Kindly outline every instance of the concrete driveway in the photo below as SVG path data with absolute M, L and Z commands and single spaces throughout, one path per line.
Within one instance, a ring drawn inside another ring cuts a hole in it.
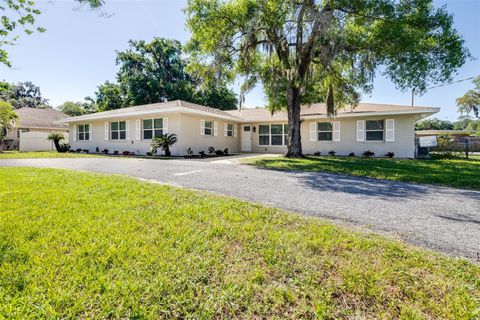
M 73 159 L 8 159 L 0 160 L 0 166 L 23 166 L 59 168 L 128 175 L 157 182 L 183 187 L 210 191 L 272 206 L 299 213 L 317 216 L 343 224 L 360 227 L 399 238 L 416 245 L 475 261 L 480 250 L 480 192 L 434 186 L 419 185 L 322 173 L 306 173 L 271 171 L 238 164 L 235 159 L 227 158 L 214 161 L 164 160 L 107 158 L 75 158 Z

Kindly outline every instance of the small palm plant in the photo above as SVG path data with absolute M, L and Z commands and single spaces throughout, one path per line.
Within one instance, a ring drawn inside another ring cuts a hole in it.
M 151 152 L 154 156 L 157 153 L 158 149 L 162 149 L 165 153 L 165 156 L 171 156 L 170 147 L 177 142 L 177 138 L 176 134 L 171 133 L 173 134 L 165 134 L 161 136 L 153 138 L 151 144 Z
M 59 132 L 51 132 L 46 139 L 53 142 L 57 151 L 57 152 L 61 152 L 62 150 L 61 151 L 60 141 L 65 139 L 63 133 Z

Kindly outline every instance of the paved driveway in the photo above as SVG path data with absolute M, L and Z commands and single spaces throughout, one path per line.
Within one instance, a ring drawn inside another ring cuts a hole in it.
M 344 224 L 365 227 L 376 232 L 389 234 L 414 244 L 453 255 L 475 260 L 480 249 L 480 192 L 441 187 L 400 183 L 322 173 L 299 173 L 264 170 L 242 165 L 229 160 L 210 161 L 166 160 L 99 158 L 77 158 L 75 159 L 19 159 L 0 160 L 0 166 L 25 166 L 61 168 L 130 175 L 136 177 L 188 188 L 206 190 L 305 214 L 317 216 Z

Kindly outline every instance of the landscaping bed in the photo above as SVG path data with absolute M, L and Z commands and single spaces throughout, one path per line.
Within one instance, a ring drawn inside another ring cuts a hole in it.
M 319 219 L 302 217 L 279 210 L 219 196 L 142 182 L 126 177 L 49 169 L 17 168 L 0 168 L 0 318 L 231 318 L 418 319 L 476 319 L 479 314 L 478 304 L 480 297 L 480 268 L 464 260 L 447 257 L 374 235 L 355 232 L 326 223 Z

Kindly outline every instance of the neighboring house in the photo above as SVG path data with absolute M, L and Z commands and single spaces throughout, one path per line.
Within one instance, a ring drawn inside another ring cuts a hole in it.
M 50 151 L 55 149 L 55 148 L 52 142 L 47 140 L 48 134 L 52 132 L 63 132 L 66 140 L 62 142 L 68 142 L 68 125 L 63 123 L 57 122 L 68 117 L 69 116 L 54 109 L 48 108 L 43 109 L 37 108 L 31 108 L 26 107 L 15 110 L 19 118 L 11 130 L 7 130 L 6 139 L 11 141 L 11 144 L 21 151 Z
M 207 150 L 211 146 L 218 150 L 228 148 L 231 153 L 242 152 L 257 152 L 280 153 L 286 152 L 287 132 L 287 115 L 285 111 L 274 113 L 262 108 L 225 111 L 181 101 L 166 102 L 125 108 L 65 119 L 61 122 L 70 124 L 70 143 L 73 149 L 87 149 L 91 151 L 107 149 L 111 152 L 116 151 L 127 151 L 143 154 L 149 151 L 152 137 L 167 133 L 175 133 L 179 140 L 171 149 L 173 155 L 185 155 L 189 147 L 196 153 Z M 367 150 L 373 151 L 378 157 L 388 152 L 394 152 L 397 157 L 413 158 L 415 151 L 415 141 L 414 126 L 416 121 L 438 112 L 440 108 L 403 106 L 361 103 L 353 109 L 343 109 L 332 119 L 327 117 L 325 103 L 302 107 L 301 118 L 301 128 L 303 152 L 309 154 L 319 151 L 324 155 L 333 150 L 338 155 L 348 155 L 353 152 L 358 156 Z

